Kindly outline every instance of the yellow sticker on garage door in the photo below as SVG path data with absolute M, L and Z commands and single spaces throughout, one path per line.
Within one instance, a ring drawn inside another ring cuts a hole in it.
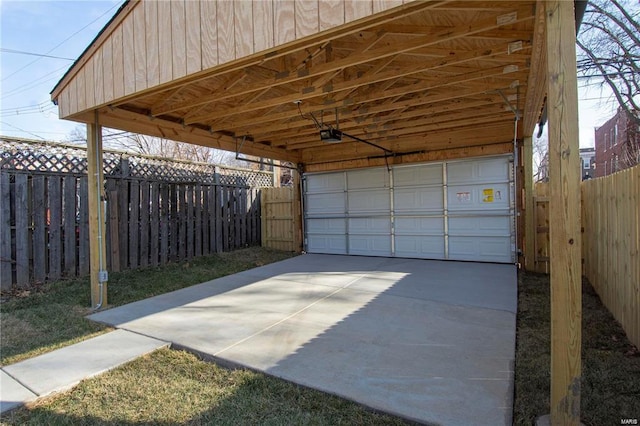
M 494 192 L 492 188 L 488 188 L 490 189 L 483 189 L 483 202 L 486 203 L 493 203 L 494 201 Z

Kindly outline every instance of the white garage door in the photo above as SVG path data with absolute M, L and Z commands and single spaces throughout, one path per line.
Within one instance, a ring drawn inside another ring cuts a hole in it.
M 496 157 L 392 167 L 389 171 L 386 167 L 337 172 L 310 174 L 304 175 L 305 241 L 306 250 L 311 253 L 320 253 L 482 261 L 515 263 L 515 237 L 513 168 L 511 156 Z

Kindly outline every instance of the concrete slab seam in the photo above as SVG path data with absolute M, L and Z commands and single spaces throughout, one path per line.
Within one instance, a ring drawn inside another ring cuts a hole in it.
M 364 275 L 362 275 L 339 288 L 327 295 L 321 298 L 316 300 L 310 304 L 301 309 L 270 325 L 244 338 L 239 341 L 220 350 L 214 353 L 213 355 L 216 356 L 257 336 L 264 332 L 269 330 L 303 312 L 315 305 L 331 297 L 364 277 Z
M 19 379 L 13 375 L 6 371 L 4 367 L 0 368 L 6 375 L 10 377 L 23 387 L 36 396 L 41 396 L 34 390 L 27 385 L 25 384 Z

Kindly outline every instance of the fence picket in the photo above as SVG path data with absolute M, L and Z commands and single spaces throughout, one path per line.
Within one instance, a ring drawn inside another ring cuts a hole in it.
M 185 187 L 186 197 L 186 259 L 192 259 L 194 255 L 194 234 L 195 230 L 194 211 L 194 189 L 193 185 L 189 184 Z
M 150 225 L 150 251 L 149 253 L 151 266 L 158 266 L 158 258 L 160 215 L 160 186 L 159 182 L 152 182 L 150 188 L 150 198 L 149 205 L 151 210 Z
M 9 174 L 5 172 L 0 172 L 0 199 L 4 201 L 0 205 L 0 289 L 4 291 L 10 290 L 12 286 L 12 268 L 13 261 L 12 256 L 11 205 L 10 201 L 11 197 L 10 178 Z
M 77 246 L 76 242 L 77 236 L 76 220 L 77 206 L 77 195 L 76 191 L 77 185 L 76 178 L 72 175 L 68 175 L 63 178 L 63 214 L 64 256 L 64 275 L 69 277 L 76 276 L 76 250 Z
M 129 229 L 128 233 L 129 249 L 129 268 L 136 269 L 139 265 L 139 221 L 140 199 L 140 186 L 138 180 L 132 180 L 130 183 L 129 203 L 129 209 L 130 213 L 129 220 Z
M 61 176 L 51 176 L 48 181 L 48 189 L 49 207 L 47 220 L 49 231 L 49 272 L 48 276 L 49 280 L 58 280 L 61 276 L 62 261 L 61 244 L 62 205 L 61 192 Z
M 200 183 L 178 184 L 119 177 L 107 176 L 105 181 L 107 266 L 113 272 L 192 258 L 213 252 L 227 251 L 243 246 L 259 243 L 259 190 L 226 184 L 204 185 Z M 60 278 L 87 274 L 89 270 L 88 194 L 86 177 L 68 174 L 10 174 L 3 171 L 1 180 L 3 197 L 11 202 L 0 205 L 0 222 L 7 225 L 2 229 L 1 264 L 2 289 L 10 289 L 14 284 L 27 285 L 33 282 L 53 281 Z
M 139 243 L 140 249 L 139 266 L 144 267 L 148 266 L 149 260 L 149 214 L 150 186 L 150 182 L 140 182 L 140 191 L 141 195 L 140 204 L 140 222 L 139 220 L 140 238 Z
M 129 239 L 127 235 L 129 228 L 129 181 L 126 179 L 121 179 L 118 183 L 117 187 L 119 192 L 118 197 L 119 210 L 118 215 L 119 241 L 120 263 L 120 269 L 127 269 L 129 266 Z
M 194 210 L 195 220 L 194 233 L 195 231 L 194 240 L 195 247 L 194 250 L 194 256 L 198 257 L 202 255 L 202 234 L 203 230 L 202 221 L 202 189 L 201 185 L 197 184 L 194 189 Z
M 44 282 L 46 278 L 46 262 L 47 256 L 45 211 L 46 213 L 45 196 L 45 176 L 41 175 L 37 175 L 32 177 L 32 196 L 33 218 L 32 250 L 33 266 L 33 281 L 39 283 Z
M 164 264 L 168 263 L 169 255 L 169 190 L 170 188 L 168 184 L 163 183 L 160 187 L 160 195 L 161 199 L 160 208 L 160 263 Z
M 88 178 L 84 176 L 79 179 L 80 206 L 79 221 L 79 258 L 78 271 L 79 275 L 85 275 L 89 273 L 90 264 L 89 257 L 89 244 L 88 203 Z
M 29 220 L 28 175 L 20 173 L 15 175 L 15 251 L 16 273 L 16 284 L 20 287 L 26 287 L 29 283 L 29 247 L 28 243 L 29 237 Z

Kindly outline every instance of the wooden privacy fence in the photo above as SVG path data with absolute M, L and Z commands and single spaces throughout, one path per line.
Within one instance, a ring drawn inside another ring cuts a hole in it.
M 297 185 L 292 187 L 266 188 L 261 189 L 262 223 L 262 246 L 285 251 L 300 251 L 302 242 L 300 220 L 301 222 L 300 207 Z
M 581 213 L 583 273 L 597 292 L 605 305 L 624 328 L 629 338 L 635 345 L 640 347 L 640 201 L 640 165 L 602 178 L 584 181 L 581 185 L 582 209 Z M 537 183 L 534 197 L 535 211 L 535 271 L 549 274 L 549 248 L 548 183 Z
M 640 230 L 640 165 L 604 177 L 583 182 L 581 187 L 583 204 L 582 212 L 584 273 L 599 295 L 604 304 L 624 328 L 628 337 L 636 346 L 640 347 L 640 256 L 639 252 Z
M 158 265 L 260 243 L 260 190 L 243 186 L 219 184 L 175 183 L 137 178 L 106 177 L 106 240 L 108 269 L 113 271 Z M 64 277 L 71 277 L 88 273 L 89 265 L 87 175 L 9 171 L 3 170 L 0 176 L 0 288 L 7 291 L 15 285 L 22 287 L 34 282 L 52 281 Z

